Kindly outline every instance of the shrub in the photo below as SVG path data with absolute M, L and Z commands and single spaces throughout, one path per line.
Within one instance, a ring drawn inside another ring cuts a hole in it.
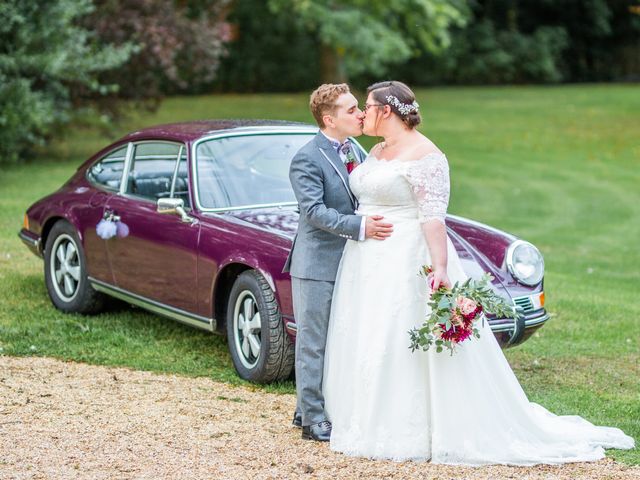
M 218 71 L 221 57 L 225 52 L 224 43 L 229 35 L 228 25 L 224 22 L 225 8 L 230 0 L 222 0 L 202 2 L 188 2 L 173 0 L 95 0 L 96 10 L 84 20 L 84 24 L 94 30 L 102 42 L 120 45 L 132 42 L 137 46 L 137 50 L 125 64 L 100 76 L 104 83 L 115 83 L 119 84 L 118 97 L 141 100 L 158 98 L 166 94 L 181 93 L 198 93 L 211 85 Z
M 94 35 L 76 23 L 79 18 L 93 10 L 90 0 L 49 0 L 35 1 L 5 0 L 0 5 L 0 163 L 16 162 L 33 146 L 43 142 L 57 126 L 68 121 L 72 117 L 73 97 L 72 90 L 77 87 L 96 93 L 105 93 L 114 88 L 96 81 L 99 73 L 124 63 L 131 52 L 131 45 L 125 42 L 119 47 L 98 44 Z

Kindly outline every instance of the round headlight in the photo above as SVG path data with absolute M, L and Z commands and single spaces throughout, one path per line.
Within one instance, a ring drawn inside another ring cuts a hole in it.
M 512 275 L 520 282 L 526 285 L 531 286 L 538 284 L 544 278 L 544 260 L 538 249 L 530 243 L 522 240 L 517 240 L 508 247 L 506 259 L 507 266 Z

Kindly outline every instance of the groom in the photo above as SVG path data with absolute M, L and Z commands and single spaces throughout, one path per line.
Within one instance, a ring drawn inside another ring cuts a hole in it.
M 297 403 L 293 424 L 302 428 L 302 438 L 319 441 L 329 441 L 332 427 L 325 414 L 322 382 L 325 348 L 333 289 L 342 252 L 347 239 L 363 241 L 366 237 L 384 241 L 391 233 L 392 225 L 383 222 L 381 216 L 360 216 L 355 214 L 356 200 L 349 187 L 348 173 L 363 160 L 361 152 L 349 142 L 348 137 L 361 135 L 363 114 L 346 84 L 324 84 L 317 88 L 310 96 L 310 109 L 321 131 L 297 152 L 291 163 L 289 177 L 300 208 L 298 231 L 283 271 L 290 272 L 294 311 L 297 327 L 295 359 Z

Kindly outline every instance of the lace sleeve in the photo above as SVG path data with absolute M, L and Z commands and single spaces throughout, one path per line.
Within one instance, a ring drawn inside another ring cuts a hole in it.
M 436 153 L 438 154 L 430 154 L 421 159 L 416 161 L 412 161 L 406 172 L 406 177 L 412 189 L 418 205 L 420 214 L 420 222 L 424 223 L 430 220 L 437 220 L 444 224 L 449 200 L 450 190 L 449 168 L 447 160 L 444 154 Z

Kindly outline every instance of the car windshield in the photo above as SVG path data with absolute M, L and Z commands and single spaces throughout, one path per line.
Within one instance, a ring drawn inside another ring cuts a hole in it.
M 291 134 L 269 134 L 236 136 L 213 139 L 197 144 L 196 155 L 197 192 L 201 208 L 219 208 L 296 203 L 288 176 L 289 165 L 294 155 L 301 147 L 312 139 L 314 134 L 309 133 Z

